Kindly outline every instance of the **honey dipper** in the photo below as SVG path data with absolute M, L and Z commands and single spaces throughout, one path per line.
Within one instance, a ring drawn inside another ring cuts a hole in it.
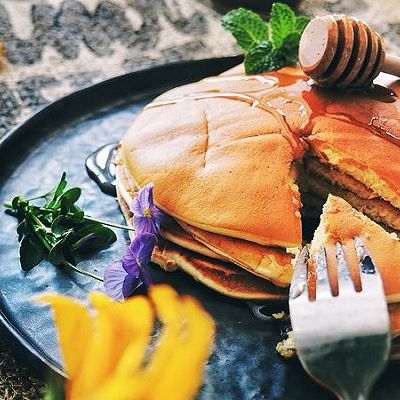
M 301 38 L 299 48 L 299 62 L 304 72 L 323 86 L 352 87 L 362 87 L 369 86 L 380 71 L 400 76 L 400 57 L 386 54 L 383 41 L 379 34 L 365 23 L 354 18 L 344 15 L 330 15 L 322 17 L 316 17 L 307 26 Z

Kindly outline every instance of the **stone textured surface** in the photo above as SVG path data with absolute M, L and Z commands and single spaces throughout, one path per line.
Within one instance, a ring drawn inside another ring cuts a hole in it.
M 231 37 L 220 28 L 219 15 L 208 0 L 5 0 L 0 0 L 0 38 L 5 48 L 1 63 L 0 82 L 0 137 L 13 126 L 47 103 L 75 89 L 125 72 L 144 68 L 157 64 L 185 59 L 195 59 L 235 54 L 239 51 Z M 303 12 L 310 15 L 333 13 L 347 13 L 358 17 L 373 25 L 384 36 L 388 50 L 400 54 L 400 0 L 304 0 L 300 7 Z M 41 399 L 42 383 L 30 377 L 31 373 L 15 361 L 4 346 L 0 346 L 0 399 Z

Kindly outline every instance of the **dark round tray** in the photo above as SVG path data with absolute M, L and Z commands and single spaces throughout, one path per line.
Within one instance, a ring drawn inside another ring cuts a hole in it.
M 30 195 L 53 187 L 64 170 L 70 183 L 83 188 L 83 207 L 90 215 L 123 223 L 116 199 L 101 192 L 85 172 L 85 158 L 100 146 L 117 141 L 132 122 L 137 112 L 156 95 L 169 88 L 220 72 L 238 63 L 241 58 L 234 57 L 178 63 L 127 74 L 78 91 L 47 106 L 15 129 L 0 141 L 0 204 L 19 193 Z M 284 361 L 275 351 L 275 346 L 281 335 L 281 326 L 256 320 L 244 302 L 226 298 L 213 292 L 183 273 L 168 273 L 155 266 L 149 266 L 155 282 L 167 282 L 183 293 L 189 293 L 198 298 L 217 322 L 217 336 L 213 354 L 206 368 L 205 383 L 199 395 L 203 399 L 331 399 L 330 394 L 310 380 L 297 360 Z M 20 267 L 16 230 L 17 220 L 2 211 L 0 217 L 0 319 L 3 335 L 13 349 L 29 365 L 45 375 L 49 368 L 62 375 L 62 364 L 49 307 L 34 302 L 35 297 L 43 293 L 54 292 L 85 300 L 88 290 L 102 290 L 101 285 L 85 277 L 60 271 L 48 263 L 44 262 L 26 274 Z M 119 258 L 125 249 L 127 237 L 123 232 L 117 232 L 119 240 L 111 247 L 83 263 L 82 268 L 101 273 L 109 262 Z M 397 382 L 400 366 L 392 363 L 374 390 L 372 399 L 400 399 L 400 392 Z M 276 303 L 276 311 L 280 311 L 281 305 Z M 343 315 L 343 323 L 350 317 Z

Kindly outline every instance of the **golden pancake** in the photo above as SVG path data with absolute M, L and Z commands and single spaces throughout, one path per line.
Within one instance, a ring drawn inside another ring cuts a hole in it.
M 260 97 L 268 84 L 255 80 L 250 82 L 252 95 L 230 96 L 231 91 L 236 93 L 250 85 L 247 80 L 241 83 L 234 80 L 217 82 L 204 81 L 168 92 L 152 103 L 140 114 L 121 142 L 121 157 L 130 175 L 141 187 L 154 181 L 154 198 L 157 206 L 167 214 L 188 224 L 210 232 L 242 239 L 265 245 L 291 247 L 301 244 L 301 230 L 299 193 L 294 183 L 295 171 L 292 167 L 296 141 L 288 139 L 290 135 L 280 122 L 280 114 L 272 107 L 266 111 L 255 105 L 256 96 Z M 200 100 L 194 98 L 174 101 L 189 92 L 215 90 L 215 92 L 206 92 L 205 97 Z M 214 97 L 217 90 L 222 97 Z
M 287 298 L 288 294 L 286 290 L 277 287 L 267 281 L 257 277 L 238 267 L 233 264 L 220 261 L 202 256 L 181 248 L 168 242 L 161 248 L 157 246 L 151 260 L 161 266 L 167 265 L 173 262 L 199 282 L 224 295 L 236 298 L 252 300 L 283 300 Z
M 237 265 L 256 275 L 268 280 L 278 286 L 285 287 L 290 285 L 293 272 L 293 267 L 291 263 L 294 255 L 286 253 L 282 250 L 259 245 L 243 240 L 210 233 L 178 221 L 184 229 L 189 233 L 198 241 L 202 243 L 216 253 L 221 255 Z
M 312 154 L 333 166 L 338 170 L 352 177 L 363 184 L 395 207 L 400 209 L 400 150 L 398 146 L 389 141 L 370 133 L 361 127 L 355 126 L 347 122 L 337 121 L 334 127 L 326 121 L 320 120 L 315 123 L 313 134 L 307 139 L 311 147 Z M 393 116 L 396 125 L 393 129 L 400 138 L 400 121 L 398 109 L 390 103 L 397 113 Z M 371 112 L 366 116 L 373 118 Z
M 391 331 L 393 341 L 391 358 L 400 360 L 400 344 L 399 340 L 400 330 L 400 267 L 399 263 L 400 257 L 400 241 L 394 234 L 390 234 L 367 217 L 357 211 L 341 198 L 330 195 L 324 206 L 320 224 L 315 233 L 310 249 L 310 256 L 313 257 L 322 245 L 329 243 L 334 243 L 338 241 L 345 245 L 356 236 L 361 237 L 382 277 L 387 297 Z M 293 357 L 295 353 L 295 345 L 292 340 L 293 334 L 289 338 L 279 343 L 276 350 L 285 357 Z M 315 284 L 309 281 L 311 293 L 315 290 Z M 359 271 L 350 271 L 352 276 L 356 275 Z M 343 315 L 344 320 L 347 315 Z

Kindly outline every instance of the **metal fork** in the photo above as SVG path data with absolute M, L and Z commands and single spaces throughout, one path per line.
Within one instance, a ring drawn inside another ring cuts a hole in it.
M 335 393 L 340 400 L 359 400 L 366 399 L 374 383 L 384 368 L 390 354 L 390 326 L 387 305 L 380 275 L 360 238 L 355 236 L 352 245 L 337 243 L 320 248 L 315 257 L 309 261 L 309 250 L 304 246 L 295 268 L 294 275 L 290 289 L 289 300 L 290 315 L 299 358 L 304 368 L 315 380 Z M 349 272 L 349 264 L 354 271 L 360 271 L 361 288 L 355 286 Z M 332 295 L 330 282 L 334 276 L 332 267 L 337 267 L 337 285 L 332 285 L 333 291 Z M 314 294 L 309 298 L 308 284 L 314 280 L 316 287 Z

